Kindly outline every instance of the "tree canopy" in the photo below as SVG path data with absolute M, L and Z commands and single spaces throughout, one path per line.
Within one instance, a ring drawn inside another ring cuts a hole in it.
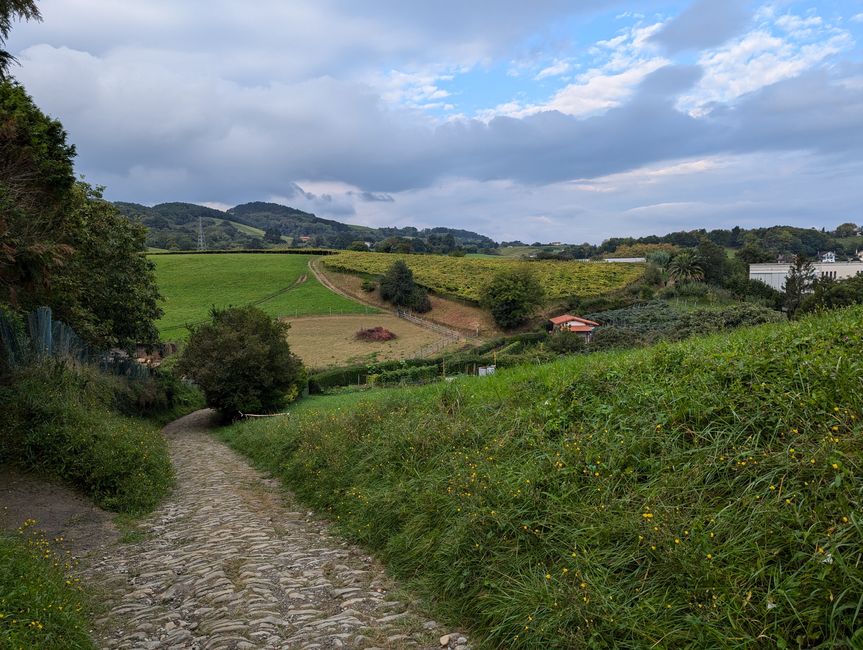
M 4 48 L 13 20 L 41 20 L 41 16 L 34 0 L 1 0 L 0 5 L 0 81 L 8 79 L 8 68 L 15 59 Z
M 535 309 L 542 304 L 544 293 L 542 286 L 529 268 L 521 268 L 503 271 L 495 275 L 483 291 L 482 304 L 491 311 L 496 323 L 504 329 L 510 329 L 522 324 L 530 317 Z

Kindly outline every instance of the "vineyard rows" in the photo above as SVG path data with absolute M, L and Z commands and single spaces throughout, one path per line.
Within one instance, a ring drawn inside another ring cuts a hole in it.
M 542 285 L 548 298 L 557 299 L 572 296 L 590 297 L 598 295 L 621 288 L 637 280 L 643 272 L 643 266 L 639 264 L 613 264 L 546 260 L 530 262 L 507 259 L 486 259 L 432 255 L 391 254 L 347 251 L 321 259 L 325 266 L 336 271 L 374 275 L 382 275 L 397 258 L 403 260 L 413 272 L 416 282 L 440 294 L 449 295 L 478 302 L 483 288 L 498 271 L 529 265 Z

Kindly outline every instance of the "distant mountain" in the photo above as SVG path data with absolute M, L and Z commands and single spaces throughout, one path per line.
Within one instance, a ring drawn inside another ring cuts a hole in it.
M 197 247 L 199 218 L 203 227 L 205 243 L 208 249 L 265 248 L 281 245 L 323 247 L 343 249 L 358 241 L 377 245 L 383 250 L 405 250 L 447 253 L 460 249 L 469 252 L 496 248 L 497 244 L 489 238 L 471 231 L 439 227 L 420 230 L 414 227 L 398 228 L 376 228 L 347 224 L 274 203 L 254 202 L 240 205 L 224 211 L 188 203 L 165 203 L 149 207 L 133 203 L 119 202 L 114 204 L 128 219 L 140 222 L 148 228 L 147 243 L 149 247 L 172 250 L 192 250 Z

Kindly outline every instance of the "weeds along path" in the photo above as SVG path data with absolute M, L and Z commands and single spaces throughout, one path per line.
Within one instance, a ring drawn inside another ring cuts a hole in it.
M 141 541 L 115 545 L 116 553 L 99 558 L 83 570 L 89 583 L 103 586 L 112 607 L 96 620 L 96 642 L 100 647 L 111 648 L 410 648 L 439 648 L 437 624 L 420 617 L 415 607 L 393 599 L 394 584 L 368 555 L 331 534 L 326 526 L 301 509 L 275 480 L 266 479 L 235 452 L 206 434 L 214 419 L 211 411 L 199 411 L 165 427 L 177 476 L 176 490 L 164 505 L 140 524 Z

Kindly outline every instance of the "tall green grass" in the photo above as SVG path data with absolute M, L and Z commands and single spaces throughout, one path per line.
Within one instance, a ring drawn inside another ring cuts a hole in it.
M 149 511 L 167 494 L 174 480 L 165 440 L 155 424 L 139 419 L 123 416 L 114 410 L 119 388 L 116 380 L 88 367 L 73 369 L 62 362 L 46 361 L 5 376 L 0 384 L 0 402 L 3 406 L 3 416 L 0 422 L 0 465 L 9 462 L 26 470 L 57 478 L 78 488 L 106 509 L 134 514 Z
M 23 523 L 17 534 L 0 533 L 0 648 L 55 650 L 88 650 L 94 647 L 88 636 L 85 603 L 77 579 L 70 577 L 71 563 L 56 552 L 50 541 L 32 532 L 33 520 Z
M 481 646 L 514 648 L 773 647 L 863 648 L 863 365 L 863 309 L 857 308 L 789 324 L 772 325 L 631 352 L 595 355 L 416 389 L 390 390 L 348 409 L 308 410 L 278 421 L 243 423 L 223 431 L 223 438 L 283 478 L 306 502 L 328 513 L 355 539 L 376 551 L 396 574 L 433 598 L 448 615 L 472 627 Z

